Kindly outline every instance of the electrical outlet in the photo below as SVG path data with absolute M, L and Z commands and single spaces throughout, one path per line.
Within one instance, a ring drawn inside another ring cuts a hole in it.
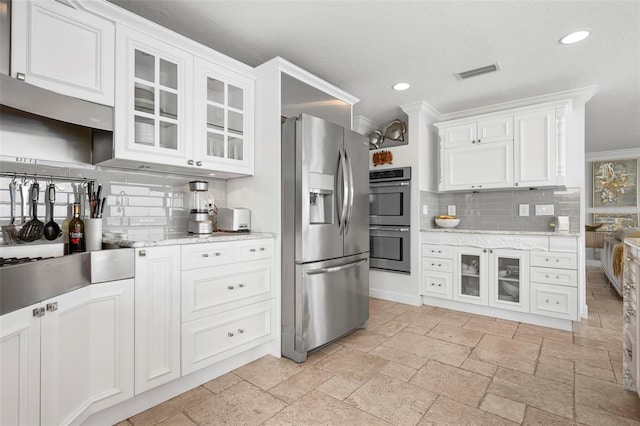
M 447 210 L 447 214 L 451 216 L 456 216 L 456 205 L 448 205 Z
M 429 212 L 428 205 L 423 205 L 422 208 L 422 214 L 424 215 L 428 215 L 428 210 Z
M 536 216 L 553 216 L 554 214 L 554 205 L 536 205 L 535 208 L 535 212 Z
M 530 209 L 529 204 L 519 204 L 519 216 L 529 216 L 530 212 Z

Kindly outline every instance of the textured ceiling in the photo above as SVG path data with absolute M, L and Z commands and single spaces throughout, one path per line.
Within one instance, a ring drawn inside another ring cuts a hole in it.
M 504 102 L 595 85 L 598 93 L 587 103 L 586 152 L 640 148 L 640 1 L 523 1 L 301 1 L 109 0 L 116 4 L 252 66 L 256 66 L 276 56 L 281 56 L 361 99 L 353 111 L 383 125 L 398 115 L 398 105 L 424 100 L 443 114 Z M 462 81 L 455 79 L 453 73 L 491 64 L 500 62 L 503 71 Z M 577 45 L 563 46 L 557 42 L 561 36 L 578 29 L 592 30 L 592 36 Z M 397 81 L 407 81 L 413 86 L 405 92 L 394 92 L 390 87 Z

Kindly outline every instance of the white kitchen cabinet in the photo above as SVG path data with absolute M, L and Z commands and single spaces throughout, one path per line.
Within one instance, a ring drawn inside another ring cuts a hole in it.
M 453 247 L 422 244 L 422 256 L 421 267 L 422 271 L 421 284 L 421 294 L 446 299 L 452 299 L 453 295 Z
M 577 288 L 531 282 L 531 313 L 570 320 L 577 320 Z
M 38 316 L 40 304 L 36 304 L 4 315 L 0 319 L 0 425 L 38 425 L 40 418 L 40 362 L 41 322 Z
M 458 301 L 483 305 L 488 305 L 488 284 L 489 282 L 487 249 L 476 248 L 472 247 L 456 247 L 454 250 L 454 280 L 453 299 Z
M 97 16 L 53 0 L 22 0 L 12 2 L 11 63 L 11 75 L 16 78 L 23 79 L 31 84 L 63 94 L 110 106 L 114 106 L 114 62 L 115 58 L 114 41 L 114 23 Z
M 33 424 L 53 425 L 80 422 L 90 414 L 124 401 L 133 396 L 133 279 L 90 285 L 5 315 L 0 320 L 1 375 L 0 410 L 1 423 L 14 425 Z
M 138 394 L 180 377 L 180 265 L 181 253 L 180 246 L 162 246 L 136 249 L 135 258 L 135 393 Z
M 557 165 L 557 143 L 555 109 L 538 111 L 515 115 L 514 119 L 515 125 L 514 150 L 514 186 L 532 187 L 556 185 Z
M 194 105 L 195 122 L 194 157 L 196 164 L 200 163 L 203 168 L 247 175 L 253 174 L 253 124 L 254 80 L 196 56 L 195 61 L 195 78 Z
M 116 78 L 115 139 L 114 153 L 116 158 L 120 159 L 188 167 L 189 161 L 193 162 L 192 115 L 192 96 L 193 56 L 187 52 L 163 41 L 118 24 L 116 28 L 116 66 L 119 71 Z
M 440 191 L 473 190 L 509 187 L 513 185 L 513 141 L 504 141 L 468 146 L 463 146 L 444 149 L 441 156 L 443 174 L 440 186 Z
M 444 148 L 452 148 L 460 146 L 466 146 L 513 140 L 513 116 L 508 116 L 489 119 L 447 127 L 443 129 Z

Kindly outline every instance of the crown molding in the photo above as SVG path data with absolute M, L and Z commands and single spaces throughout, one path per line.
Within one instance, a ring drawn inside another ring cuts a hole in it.
M 417 113 L 420 114 L 424 114 L 429 117 L 437 121 L 442 120 L 443 116 L 439 111 L 428 103 L 423 100 L 417 102 L 401 105 L 400 108 L 408 115 Z
M 585 154 L 586 161 L 610 160 L 627 158 L 640 157 L 640 148 L 636 149 L 626 149 L 605 151 L 591 152 Z

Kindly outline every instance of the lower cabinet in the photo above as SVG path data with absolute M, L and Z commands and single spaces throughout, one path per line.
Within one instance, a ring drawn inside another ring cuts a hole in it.
M 0 425 L 54 425 L 78 423 L 89 415 L 133 397 L 133 329 L 134 291 L 133 280 L 123 280 L 90 285 L 5 315 L 0 320 L 0 365 L 2 389 L 0 396 Z
M 180 246 L 161 246 L 136 249 L 135 254 L 135 393 L 138 394 L 181 377 L 180 364 L 180 265 L 181 253 Z

